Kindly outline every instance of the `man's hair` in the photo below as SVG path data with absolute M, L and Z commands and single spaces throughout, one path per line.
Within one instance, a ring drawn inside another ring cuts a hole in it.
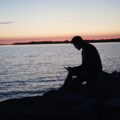
M 72 38 L 71 43 L 76 43 L 83 42 L 83 40 L 81 36 L 76 36 Z

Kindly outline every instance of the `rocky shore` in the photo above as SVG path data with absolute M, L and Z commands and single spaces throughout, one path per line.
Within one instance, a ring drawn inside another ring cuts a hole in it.
M 116 72 L 112 73 L 103 73 L 103 74 L 99 76 L 99 84 L 98 88 L 100 89 L 100 93 L 99 93 L 103 99 L 101 102 L 97 103 L 95 99 L 90 98 L 75 94 L 59 90 L 53 90 L 46 93 L 42 96 L 30 97 L 26 97 L 18 99 L 12 99 L 0 102 L 0 119 L 3 120 L 9 120 L 7 119 L 16 120 L 38 120 L 36 119 L 43 120 L 70 120 L 119 120 L 120 118 L 120 73 Z

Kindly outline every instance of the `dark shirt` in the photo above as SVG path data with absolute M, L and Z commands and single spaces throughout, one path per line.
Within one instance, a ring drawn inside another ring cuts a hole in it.
M 84 70 L 90 72 L 97 73 L 101 71 L 102 71 L 102 65 L 101 60 L 99 54 L 97 50 L 93 45 L 89 44 L 88 43 L 84 49 L 83 47 L 82 54 L 82 65 L 81 65 Z

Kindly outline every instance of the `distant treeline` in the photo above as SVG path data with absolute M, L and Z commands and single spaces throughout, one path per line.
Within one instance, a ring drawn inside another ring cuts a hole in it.
M 120 42 L 120 38 L 116 38 L 114 39 L 106 39 L 94 40 L 87 40 L 85 41 L 92 42 L 96 42 L 94 43 L 98 42 L 96 43 L 103 42 Z
M 23 43 L 15 43 L 12 45 L 19 45 L 32 44 L 57 44 L 70 43 L 70 41 L 66 40 L 64 41 L 41 41 L 35 42 L 35 41 Z M 117 39 L 108 39 L 94 40 L 86 40 L 87 42 L 94 43 L 107 42 L 120 42 L 120 38 L 115 38 Z
M 35 41 L 23 43 L 14 43 L 14 45 L 18 45 L 29 44 L 58 44 L 62 43 L 60 44 L 65 43 L 71 43 L 67 40 L 65 41 L 41 41 L 35 42 Z

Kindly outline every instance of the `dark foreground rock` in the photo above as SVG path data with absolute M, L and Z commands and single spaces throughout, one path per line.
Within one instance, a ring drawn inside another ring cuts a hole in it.
M 85 98 L 81 98 L 78 96 L 70 95 L 66 93 L 62 93 L 57 91 L 51 91 L 51 92 L 46 94 L 45 96 L 29 97 L 18 99 L 14 99 L 5 101 L 1 103 L 0 104 L 0 114 L 1 118 L 8 119 L 6 118 L 17 119 L 37 119 L 44 120 L 48 119 L 55 120 L 63 120 L 67 119 L 74 120 L 75 118 L 78 119 L 83 119 L 83 118 L 87 120 L 92 117 L 94 109 L 94 100 L 89 100 L 88 98 L 86 102 Z
M 16 120 L 37 120 L 35 119 L 44 120 L 93 120 L 120 120 L 120 73 L 107 74 L 105 73 L 99 76 L 99 88 L 100 93 L 99 93 L 103 99 L 103 101 L 99 102 L 100 103 L 96 102 L 96 99 L 86 97 L 59 90 L 55 90 L 47 92 L 47 93 L 42 96 L 31 97 L 27 97 L 18 99 L 13 99 L 0 102 L 0 120 L 9 120 L 7 119 Z

